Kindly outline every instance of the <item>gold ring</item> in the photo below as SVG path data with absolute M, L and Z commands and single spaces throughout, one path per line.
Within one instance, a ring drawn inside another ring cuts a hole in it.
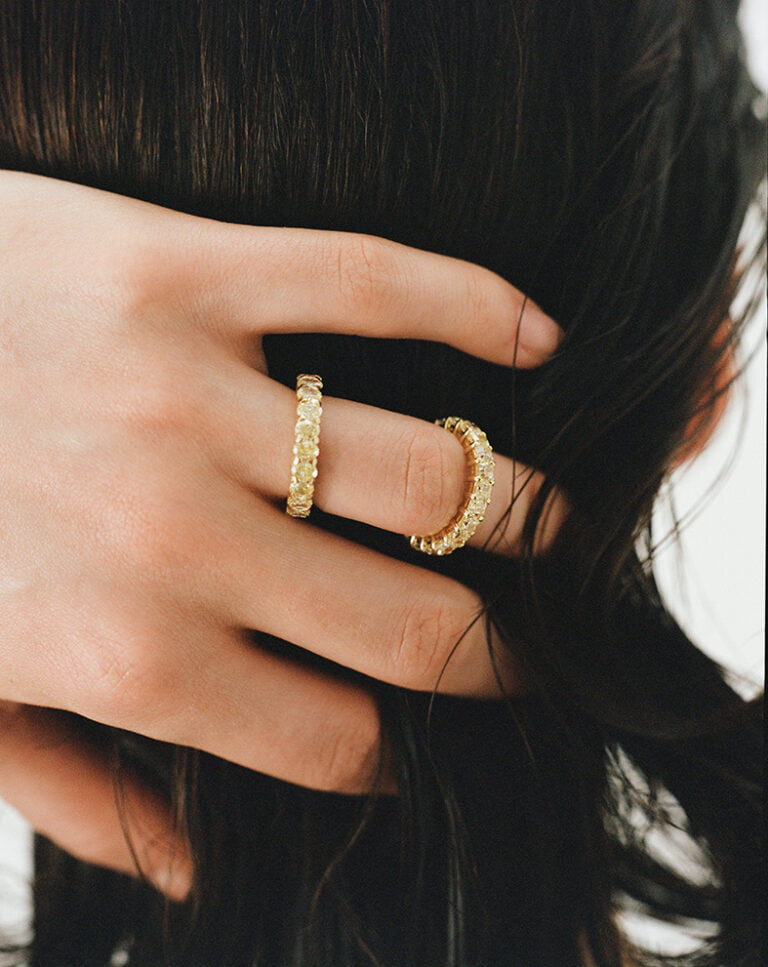
M 308 516 L 312 507 L 319 451 L 320 419 L 322 412 L 322 378 L 316 375 L 300 374 L 296 381 L 297 409 L 297 418 L 295 427 L 292 468 L 286 507 L 286 513 L 294 517 L 304 518 Z
M 448 417 L 434 422 L 454 434 L 462 444 L 467 461 L 467 472 L 464 498 L 460 507 L 450 522 L 435 534 L 427 536 L 411 536 L 409 540 L 412 547 L 424 553 L 435 555 L 446 555 L 464 546 L 472 536 L 483 519 L 492 494 L 495 467 L 492 449 L 485 433 L 470 421 L 456 417 Z

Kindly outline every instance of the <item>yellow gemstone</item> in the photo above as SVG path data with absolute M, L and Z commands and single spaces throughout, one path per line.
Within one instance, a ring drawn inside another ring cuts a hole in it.
M 299 416 L 304 419 L 316 422 L 319 418 L 321 412 L 321 408 L 316 400 L 304 400 L 297 405 L 297 412 Z

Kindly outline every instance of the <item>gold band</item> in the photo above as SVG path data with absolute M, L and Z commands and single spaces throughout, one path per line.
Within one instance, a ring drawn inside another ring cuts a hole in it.
M 446 527 L 431 536 L 410 536 L 410 543 L 413 548 L 431 555 L 446 555 L 464 546 L 474 533 L 482 520 L 491 498 L 494 481 L 494 460 L 491 446 L 484 432 L 470 421 L 455 417 L 448 417 L 434 422 L 453 433 L 461 441 L 467 460 L 467 473 L 464 499 L 458 511 Z
M 286 513 L 294 517 L 304 518 L 309 516 L 312 506 L 319 451 L 320 419 L 322 412 L 322 378 L 316 375 L 300 374 L 296 380 L 297 410 L 293 454 L 294 455 L 286 507 Z

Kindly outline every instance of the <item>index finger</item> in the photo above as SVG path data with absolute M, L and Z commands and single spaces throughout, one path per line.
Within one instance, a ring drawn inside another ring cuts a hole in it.
M 196 231 L 187 255 L 195 262 L 187 292 L 209 326 L 237 336 L 277 333 L 326 332 L 385 338 L 399 338 L 437 341 L 495 363 L 520 367 L 536 367 L 552 355 L 563 336 L 560 327 L 518 289 L 485 267 L 366 234 L 291 228 L 265 228 L 210 222 L 203 232 Z

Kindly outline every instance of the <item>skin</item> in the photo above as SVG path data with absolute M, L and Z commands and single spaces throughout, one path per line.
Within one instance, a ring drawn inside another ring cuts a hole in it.
M 474 593 L 447 577 L 380 555 L 284 514 L 292 456 L 296 395 L 267 377 L 260 339 L 267 333 L 310 331 L 438 340 L 499 364 L 535 367 L 555 352 L 562 333 L 553 321 L 505 280 L 478 266 L 363 235 L 229 225 L 197 218 L 97 190 L 21 173 L 0 172 L 0 346 L 4 375 L 0 385 L 0 530 L 0 794 L 44 834 L 87 861 L 134 873 L 138 867 L 173 899 L 186 895 L 192 874 L 186 845 L 174 831 L 166 803 L 135 779 L 126 784 L 127 831 L 117 809 L 110 766 L 61 720 L 59 709 L 165 741 L 188 745 L 294 783 L 347 794 L 368 790 L 383 744 L 375 703 L 365 690 L 284 661 L 253 646 L 244 629 L 265 631 L 376 678 L 410 688 L 492 698 L 500 695 Z M 324 510 L 403 534 L 435 532 L 450 520 L 461 501 L 466 468 L 462 447 L 449 432 L 409 417 L 326 396 L 315 504 Z M 494 498 L 472 544 L 514 554 L 527 508 L 541 476 L 497 454 Z M 545 547 L 568 509 L 557 497 L 538 541 Z M 508 691 L 524 687 L 512 666 L 500 669 Z M 345 590 L 348 574 L 356 574 L 354 599 Z

